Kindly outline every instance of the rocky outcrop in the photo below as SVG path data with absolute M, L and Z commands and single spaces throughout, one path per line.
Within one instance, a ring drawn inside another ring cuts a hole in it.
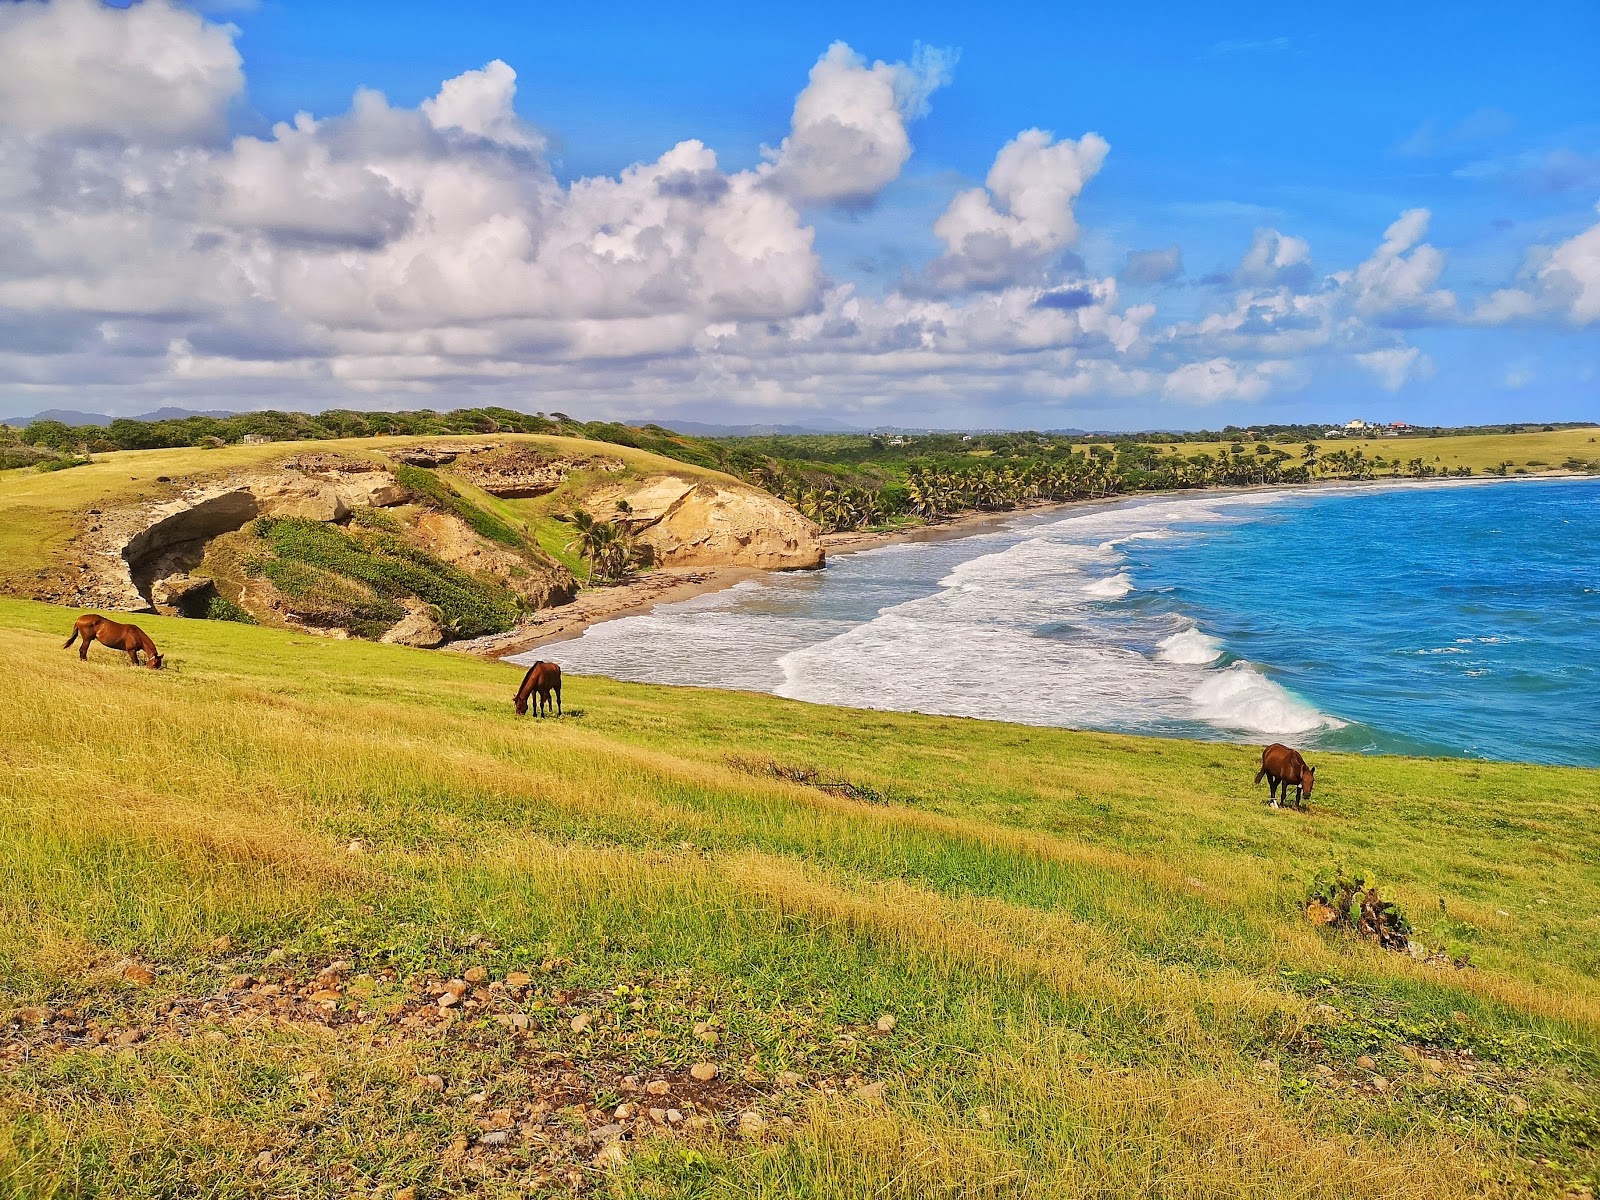
M 666 475 L 632 489 L 609 489 L 596 498 L 594 511 L 607 514 L 616 508 L 616 500 L 626 501 L 632 511 L 623 520 L 656 564 L 669 566 L 736 565 L 772 570 L 811 568 L 823 565 L 825 555 L 818 528 L 787 503 L 765 492 L 739 483 Z
M 421 648 L 436 648 L 445 641 L 445 634 L 432 607 L 419 601 L 411 600 L 404 602 L 407 614 L 380 638 L 381 642 Z
M 504 498 L 531 498 L 551 493 L 572 474 L 579 471 L 620 472 L 626 465 L 619 459 L 601 456 L 549 455 L 527 446 L 509 446 L 490 454 L 472 456 L 453 464 L 452 474 L 494 496 Z
M 316 520 L 341 520 L 358 507 L 380 507 L 403 503 L 407 493 L 379 463 L 329 454 L 308 454 L 283 461 L 270 471 L 243 472 L 190 488 L 172 500 L 99 515 L 99 521 L 83 541 L 83 574 L 70 592 L 62 592 L 60 600 L 82 606 L 106 607 L 126 612 L 149 611 L 163 603 L 152 594 L 156 581 L 197 568 L 210 541 L 262 515 L 307 517 Z
M 180 573 L 157 580 L 151 587 L 150 599 L 157 611 L 167 615 L 177 615 L 194 618 L 204 617 L 212 600 L 217 594 L 214 579 Z

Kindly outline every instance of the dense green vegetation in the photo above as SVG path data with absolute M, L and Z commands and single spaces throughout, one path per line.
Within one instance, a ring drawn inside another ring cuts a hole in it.
M 378 637 L 403 616 L 402 597 L 416 596 L 438 609 L 440 624 L 458 638 L 470 638 L 512 629 L 522 611 L 513 593 L 447 564 L 372 521 L 346 531 L 335 525 L 310 519 L 260 517 L 250 527 L 263 546 L 263 553 L 246 559 L 245 573 L 265 577 L 289 596 L 320 601 L 328 622 L 367 637 Z
M 515 719 L 509 703 L 519 672 L 501 663 L 224 623 L 140 618 L 169 657 L 166 672 L 134 671 L 99 649 L 85 665 L 59 647 L 70 611 L 0 600 L 0 654 L 12 672 L 0 702 L 6 767 L 0 785 L 0 1193 L 19 1196 L 245 1197 L 598 1195 L 715 1198 L 1331 1198 L 1576 1197 L 1600 1184 L 1600 861 L 1596 771 L 1320 754 L 1316 799 L 1304 813 L 1266 807 L 1251 749 L 803 705 L 768 696 L 567 679 L 565 719 Z M 1309 881 L 1339 870 L 1379 883 L 1422 945 L 1474 966 L 1426 963 L 1311 924 L 1302 906 Z M 116 737 L 84 721 L 115 697 Z

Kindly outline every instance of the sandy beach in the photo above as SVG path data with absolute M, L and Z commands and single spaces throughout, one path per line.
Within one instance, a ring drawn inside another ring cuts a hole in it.
M 572 603 L 538 611 L 519 627 L 502 634 L 448 644 L 444 649 L 491 658 L 503 658 L 541 646 L 577 638 L 591 626 L 622 617 L 643 615 L 659 604 L 678 602 L 723 589 L 769 572 L 746 566 L 717 565 L 709 566 L 655 569 L 625 584 L 583 590 Z M 824 534 L 820 539 L 829 558 L 898 542 L 938 541 L 977 534 L 1024 513 L 1079 506 L 1093 501 L 1031 501 L 1003 511 L 961 513 L 937 523 L 887 531 Z
M 733 564 L 655 569 L 626 584 L 583 590 L 572 603 L 539 611 L 515 629 L 502 634 L 449 644 L 443 649 L 499 659 L 544 645 L 574 639 L 591 626 L 622 617 L 645 614 L 659 604 L 678 602 L 731 587 L 740 582 L 767 574 L 765 570 Z M 1043 500 L 1026 501 L 1006 510 L 959 513 L 935 523 L 885 531 L 854 531 L 826 534 L 819 538 L 829 559 L 893 543 L 935 542 L 980 534 L 1020 515 L 1121 502 L 1131 498 L 1128 493 L 1069 501 Z M 1296 487 L 1327 490 L 1402 485 L 1439 487 L 1508 482 L 1502 479 L 1481 477 L 1420 480 L 1327 480 Z M 1288 486 L 1273 484 L 1246 487 L 1185 489 L 1159 493 L 1136 493 L 1132 495 L 1242 494 Z M 1528 480 L 1586 477 L 1580 473 L 1555 470 L 1531 476 Z

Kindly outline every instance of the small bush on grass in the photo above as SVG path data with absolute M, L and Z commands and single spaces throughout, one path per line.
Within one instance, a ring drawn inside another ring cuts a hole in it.
M 258 623 L 248 611 L 238 604 L 221 595 L 213 595 L 208 604 L 205 615 L 206 619 L 232 622 L 253 625 Z

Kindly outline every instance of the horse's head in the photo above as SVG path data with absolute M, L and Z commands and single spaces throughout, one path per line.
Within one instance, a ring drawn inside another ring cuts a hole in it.
M 1309 797 L 1312 793 L 1314 782 L 1315 769 L 1307 764 L 1302 776 L 1301 786 L 1304 796 Z
M 528 707 L 528 702 L 526 694 L 520 694 L 514 697 L 514 704 L 516 715 L 521 716 L 526 714 Z
M 164 664 L 164 654 L 160 653 L 153 653 L 149 659 L 149 665 L 151 669 L 158 670 L 162 669 Z

